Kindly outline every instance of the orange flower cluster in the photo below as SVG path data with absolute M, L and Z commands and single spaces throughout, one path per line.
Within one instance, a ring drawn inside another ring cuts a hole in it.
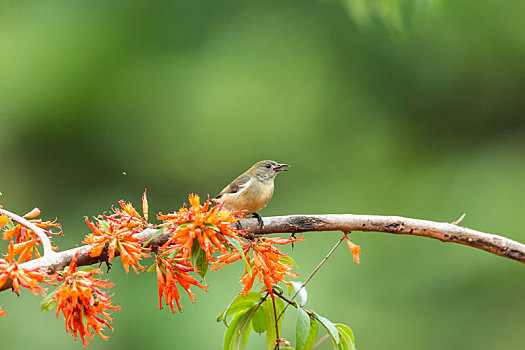
M 41 239 L 31 230 L 20 224 L 17 224 L 11 229 L 4 231 L 2 239 L 5 240 L 11 240 L 15 242 L 15 253 L 16 255 L 20 254 L 19 262 L 25 262 L 31 260 L 34 253 L 35 259 L 41 257 L 41 256 L 37 249 Z M 61 225 L 55 221 L 44 221 L 41 219 L 33 219 L 41 214 L 41 211 L 37 208 L 35 208 L 23 217 L 30 219 L 29 221 L 44 231 L 48 235 L 58 235 L 62 234 Z M 0 217 L 0 224 L 0 228 L 8 222 Z M 54 232 L 48 229 L 53 227 L 59 229 L 59 232 Z M 1 222 L 6 221 L 2 226 Z
M 163 221 L 163 226 L 167 226 L 173 232 L 170 238 L 163 247 L 166 247 L 171 244 L 175 244 L 180 250 L 183 258 L 190 259 L 194 240 L 196 237 L 199 244 L 206 254 L 206 258 L 209 262 L 214 260 L 213 253 L 218 250 L 225 255 L 228 251 L 225 245 L 230 244 L 224 236 L 239 240 L 243 233 L 231 226 L 236 222 L 239 221 L 241 217 L 239 212 L 231 212 L 223 208 L 222 205 L 216 206 L 209 209 L 211 202 L 208 198 L 202 206 L 200 203 L 200 196 L 192 194 L 189 196 L 190 208 L 183 207 L 177 212 L 165 215 L 159 214 L 158 219 Z
M 9 218 L 8 217 L 4 215 L 0 215 L 0 228 L 1 228 L 6 225 L 9 221 Z M 1 205 L 0 207 L 1 209 Z
M 142 201 L 143 217 L 139 214 L 133 206 L 132 203 L 128 203 L 123 200 L 120 200 L 119 203 L 122 209 L 118 208 L 113 208 L 114 214 L 110 216 L 111 220 L 119 221 L 123 225 L 131 229 L 135 229 L 137 233 L 138 232 L 148 227 L 148 221 L 149 205 L 147 200 L 146 191 L 144 191 Z
M 92 245 L 90 252 L 90 256 L 95 257 L 99 256 L 105 247 L 108 246 L 108 260 L 110 261 L 114 259 L 116 251 L 118 248 L 126 273 L 128 273 L 130 265 L 138 275 L 139 270 L 144 271 L 144 266 L 140 265 L 139 260 L 144 257 L 149 257 L 149 254 L 144 252 L 150 250 L 141 245 L 139 238 L 135 237 L 135 234 L 140 232 L 147 227 L 148 206 L 146 196 L 144 192 L 143 201 L 143 206 L 144 218 L 140 216 L 131 203 L 127 203 L 122 200 L 119 203 L 122 209 L 114 209 L 114 214 L 97 219 L 97 224 L 91 223 L 86 216 L 86 222 L 93 232 L 86 237 L 82 243 Z
M 177 247 L 170 247 L 161 254 L 157 255 L 156 260 L 156 269 L 158 285 L 159 301 L 159 309 L 162 309 L 162 299 L 164 295 L 166 305 L 169 305 L 173 313 L 175 312 L 173 302 L 174 300 L 180 313 L 181 307 L 179 302 L 180 296 L 176 283 L 178 283 L 188 294 L 191 302 L 194 302 L 195 296 L 190 289 L 191 285 L 196 286 L 207 292 L 206 287 L 201 285 L 189 272 L 194 271 L 193 267 L 178 251 Z
M 244 287 L 241 291 L 241 294 L 246 295 L 251 289 L 257 275 L 259 282 L 263 282 L 271 296 L 273 298 L 272 286 L 277 284 L 279 281 L 288 284 L 284 279 L 286 276 L 296 278 L 296 274 L 291 273 L 291 266 L 284 261 L 288 256 L 280 252 L 273 244 L 283 245 L 297 241 L 304 241 L 303 237 L 296 238 L 282 239 L 278 237 L 272 238 L 258 237 L 254 242 L 244 243 L 243 252 L 249 262 L 250 270 L 246 270 L 244 276 L 240 279 Z M 212 265 L 212 269 L 218 270 L 228 264 L 241 259 L 241 253 L 235 250 L 231 253 L 224 254 L 218 258 L 216 263 Z M 250 251 L 253 251 L 253 258 L 250 258 Z
M 100 269 L 94 269 L 88 272 L 84 271 L 77 271 L 77 253 L 72 260 L 68 268 L 59 279 L 63 281 L 53 297 L 53 301 L 57 303 L 57 311 L 56 313 L 57 319 L 61 311 L 64 317 L 67 331 L 73 334 L 75 341 L 79 333 L 84 347 L 89 346 L 89 341 L 94 335 L 93 330 L 97 334 L 106 341 L 109 337 L 101 333 L 106 325 L 110 330 L 114 329 L 108 324 L 114 320 L 110 317 L 112 310 L 119 310 L 121 306 L 111 306 L 111 297 L 100 289 L 113 287 L 113 283 L 107 283 L 107 280 L 100 280 L 94 277 L 94 275 L 103 273 Z
M 355 244 L 352 242 L 350 240 L 348 236 L 345 236 L 346 242 L 353 256 L 353 261 L 358 264 L 360 264 L 360 246 Z
M 15 253 L 14 243 L 11 240 L 8 250 L 8 254 L 6 255 L 6 259 L 0 259 L 0 288 L 6 283 L 9 278 L 11 278 L 13 291 L 18 295 L 20 286 L 28 288 L 35 296 L 45 289 L 39 285 L 38 282 L 50 284 L 56 279 L 56 275 L 49 275 L 37 269 L 26 269 L 19 266 L 19 263 L 23 262 L 20 257 L 18 261 L 14 261 Z

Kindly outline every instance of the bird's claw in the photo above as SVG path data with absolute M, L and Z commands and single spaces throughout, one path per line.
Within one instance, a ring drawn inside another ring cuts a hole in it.
M 262 229 L 264 225 L 264 223 L 261 216 L 257 213 L 254 213 L 253 212 L 252 217 L 257 218 L 258 222 L 259 228 Z

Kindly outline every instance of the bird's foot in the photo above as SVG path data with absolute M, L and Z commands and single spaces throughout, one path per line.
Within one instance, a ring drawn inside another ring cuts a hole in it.
M 264 223 L 261 216 L 257 213 L 253 213 L 252 216 L 252 217 L 257 218 L 260 229 L 262 229 L 264 225 Z

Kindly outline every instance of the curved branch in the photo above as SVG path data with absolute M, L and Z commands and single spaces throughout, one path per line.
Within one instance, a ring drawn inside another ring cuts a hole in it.
M 295 233 L 311 231 L 359 231 L 370 232 L 370 231 L 421 236 L 437 239 L 446 242 L 453 242 L 484 250 L 494 254 L 525 263 L 525 244 L 497 235 L 482 232 L 459 226 L 453 223 L 437 222 L 393 216 L 365 215 L 339 214 L 330 214 L 326 215 L 298 215 L 267 217 L 263 218 L 264 226 L 260 228 L 256 219 L 247 217 L 240 222 L 247 232 L 258 235 L 263 235 L 277 233 Z M 105 250 L 99 257 L 93 258 L 89 256 L 90 246 L 82 246 L 76 248 L 60 252 L 24 263 L 21 267 L 29 269 L 41 268 L 46 270 L 50 273 L 61 270 L 68 266 L 75 253 L 79 252 L 77 264 L 81 266 L 107 261 L 107 251 Z M 136 235 L 145 242 L 150 241 L 147 245 L 154 250 L 166 242 L 169 237 L 169 233 L 164 233 L 151 240 L 157 230 L 153 229 L 147 229 Z M 9 280 L 0 290 L 1 291 L 12 287 Z
M 16 214 L 10 212 L 4 209 L 0 208 L 0 215 L 5 215 L 10 219 L 22 225 L 28 229 L 34 232 L 40 239 L 43 245 L 44 257 L 50 256 L 50 255 L 54 254 L 51 243 L 49 238 L 43 230 L 34 224 L 22 217 Z

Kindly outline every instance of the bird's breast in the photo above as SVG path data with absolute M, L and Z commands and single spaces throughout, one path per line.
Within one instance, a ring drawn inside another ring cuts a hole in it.
M 274 188 L 273 183 L 267 184 L 257 181 L 253 181 L 249 186 L 238 193 L 234 194 L 228 194 L 227 198 L 225 198 L 225 207 L 230 210 L 241 210 L 249 214 L 257 212 L 266 206 L 273 194 Z

